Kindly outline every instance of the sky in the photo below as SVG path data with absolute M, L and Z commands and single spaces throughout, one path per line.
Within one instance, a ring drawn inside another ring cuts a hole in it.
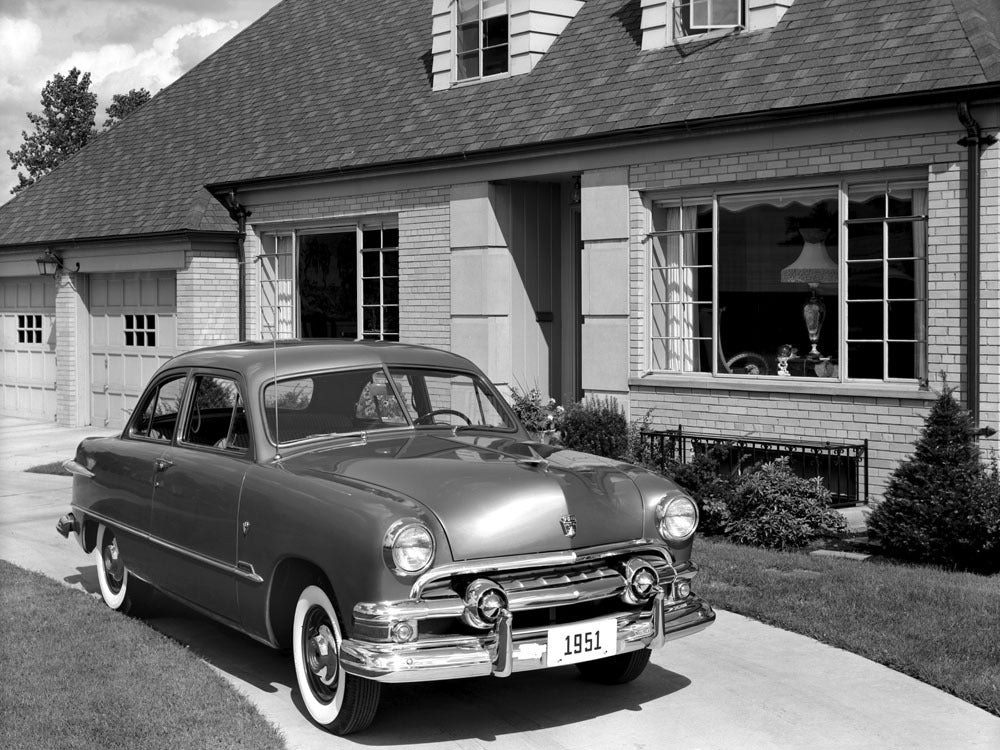
M 105 111 L 114 94 L 144 87 L 153 94 L 166 87 L 279 2 L 275 0 L 157 0 L 0 0 L 0 205 L 13 197 L 9 190 L 19 182 L 6 151 L 16 151 L 23 141 L 22 131 L 34 132 L 26 112 L 41 113 L 41 90 L 56 72 L 65 75 L 74 67 L 91 74 L 91 91 L 99 95 L 95 120 L 99 128 L 107 118 Z

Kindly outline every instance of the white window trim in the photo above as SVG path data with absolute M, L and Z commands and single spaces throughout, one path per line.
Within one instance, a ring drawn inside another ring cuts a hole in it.
M 478 49 L 479 55 L 478 75 L 465 78 L 459 78 L 459 69 L 458 10 L 458 0 L 454 0 L 451 4 L 450 12 L 451 66 L 451 79 L 452 87 L 466 86 L 482 82 L 506 78 L 511 76 L 512 57 L 511 52 L 511 36 L 510 23 L 511 13 L 510 0 L 505 0 L 506 14 L 508 21 L 507 54 L 507 69 L 502 72 L 490 75 L 482 75 L 483 63 L 482 57 L 483 53 L 482 41 L 481 37 Z M 478 0 L 480 7 L 479 25 L 481 33 L 482 15 L 482 0 Z

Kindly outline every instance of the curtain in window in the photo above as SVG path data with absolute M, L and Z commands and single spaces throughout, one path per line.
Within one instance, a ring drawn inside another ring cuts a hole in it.
M 264 239 L 264 253 L 259 257 L 261 270 L 260 283 L 260 310 L 261 332 L 262 337 L 290 338 L 294 336 L 294 260 L 293 235 L 274 235 Z
M 665 226 L 657 227 L 657 235 L 653 239 L 652 278 L 652 339 L 653 349 L 652 356 L 654 369 L 684 372 L 696 372 L 701 370 L 701 356 L 699 344 L 695 337 L 699 337 L 697 276 L 693 267 L 696 262 L 695 235 L 690 231 L 696 226 L 697 206 L 681 207 L 665 207 L 661 215 Z

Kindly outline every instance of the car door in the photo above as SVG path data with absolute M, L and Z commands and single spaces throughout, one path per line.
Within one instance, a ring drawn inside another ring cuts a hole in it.
M 100 498 L 91 507 L 100 518 L 114 527 L 123 554 L 133 574 L 159 585 L 158 550 L 150 543 L 151 515 L 157 464 L 170 449 L 187 383 L 187 370 L 165 372 L 148 385 L 119 440 L 109 444 L 98 443 L 90 457 L 94 462 L 94 494 Z
M 152 510 L 152 531 L 168 557 L 172 569 L 168 591 L 233 624 L 239 622 L 236 601 L 238 514 L 242 484 L 250 463 L 251 449 L 240 384 L 233 373 L 206 371 L 193 374 L 179 435 L 163 458 L 157 477 Z

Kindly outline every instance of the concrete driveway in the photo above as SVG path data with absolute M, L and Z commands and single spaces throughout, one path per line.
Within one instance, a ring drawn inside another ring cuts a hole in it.
M 318 729 L 305 718 L 294 683 L 291 659 L 164 599 L 147 622 L 192 649 L 243 693 L 284 733 L 290 749 L 384 746 L 399 748 L 660 748 L 897 748 L 909 750 L 951 748 L 1000 749 L 1000 719 L 931 687 L 862 658 L 725 611 L 710 629 L 656 651 L 648 669 L 636 682 L 620 687 L 598 686 L 579 680 L 573 667 L 513 676 L 386 687 L 379 715 L 370 731 L 340 739 Z M 0 557 L 91 593 L 98 591 L 93 560 L 54 531 L 55 520 L 69 508 L 70 478 L 24 473 L 23 468 L 70 456 L 79 437 L 94 430 L 65 430 L 0 417 Z

